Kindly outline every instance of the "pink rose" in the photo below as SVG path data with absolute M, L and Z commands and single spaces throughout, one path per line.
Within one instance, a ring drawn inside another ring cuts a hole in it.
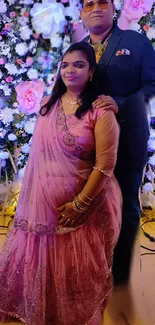
M 133 0 L 132 3 L 132 7 L 135 8 L 139 8 L 143 6 L 143 1 L 141 0 Z
M 32 65 L 33 61 L 33 58 L 31 57 L 27 57 L 26 62 L 27 67 L 28 66 Z
M 25 11 L 23 15 L 24 15 L 25 18 L 28 18 L 29 16 L 30 15 L 28 11 Z
M 10 18 L 14 18 L 16 16 L 16 12 L 12 11 L 11 13 L 10 11 Z
M 138 23 L 140 19 L 144 16 L 149 13 L 152 7 L 154 0 L 124 0 L 124 3 L 123 8 L 121 12 L 121 14 L 118 20 L 118 24 L 119 28 L 124 30 L 126 29 L 130 29 L 130 25 L 132 22 L 137 23 Z
M 144 31 L 147 32 L 148 32 L 150 28 L 151 27 L 147 24 L 143 26 Z
M 23 63 L 22 59 L 17 59 L 16 62 L 20 65 Z
M 40 107 L 40 102 L 42 98 L 44 92 L 45 86 L 43 82 L 39 80 L 34 80 L 36 81 L 30 81 L 22 82 L 15 88 L 16 90 L 17 96 L 17 100 L 19 104 L 19 110 L 23 112 L 28 115 L 33 114 L 31 113 L 36 113 L 39 111 Z
M 9 31 L 11 28 L 11 24 L 10 23 L 6 23 L 5 25 L 5 29 Z
M 0 58 L 0 65 L 3 65 L 5 62 L 6 61 L 2 58 Z
M 6 82 L 11 83 L 13 81 L 13 77 L 12 76 L 8 76 L 6 79 Z
M 32 35 L 34 36 L 33 37 L 36 39 L 37 39 L 41 36 L 37 33 L 36 33 Z

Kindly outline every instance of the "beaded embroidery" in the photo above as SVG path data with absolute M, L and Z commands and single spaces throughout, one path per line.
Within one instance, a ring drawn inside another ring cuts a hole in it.
M 25 219 L 15 219 L 13 227 L 14 226 L 16 228 L 20 228 L 22 230 L 26 232 L 33 232 L 39 235 L 52 234 L 54 234 L 56 230 L 57 227 L 55 226 L 47 226 L 39 223 L 35 225 L 35 226 L 30 223 Z
M 78 144 L 78 136 L 76 136 L 70 132 L 67 126 L 65 113 L 64 113 L 62 105 L 62 102 L 60 101 L 58 109 L 57 118 L 57 122 L 56 120 L 57 125 L 60 129 L 63 134 L 62 136 L 63 142 L 66 146 L 73 147 L 74 145 L 74 154 L 75 156 L 84 160 L 94 159 L 94 151 L 88 151 L 82 146 Z

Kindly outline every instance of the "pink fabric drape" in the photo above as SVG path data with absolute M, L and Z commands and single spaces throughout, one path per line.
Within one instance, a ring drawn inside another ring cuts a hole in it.
M 0 310 L 8 315 L 12 315 L 19 318 L 27 325 L 99 325 L 104 307 L 112 289 L 112 283 L 111 270 L 113 251 L 119 235 L 121 220 L 121 193 L 117 182 L 114 177 L 112 172 L 116 158 L 117 150 L 113 149 L 110 161 L 109 156 L 111 151 L 106 150 L 102 151 L 101 158 L 112 162 L 110 176 L 105 186 L 94 201 L 88 212 L 83 215 L 74 229 L 57 226 L 58 207 L 74 198 L 83 188 L 95 164 L 95 144 L 94 129 L 104 113 L 107 127 L 107 115 L 103 112 L 95 110 L 88 112 L 80 121 L 74 116 L 65 116 L 59 100 L 52 111 L 44 117 L 39 117 L 35 129 L 29 158 L 22 186 L 14 224 L 0 256 Z M 118 137 L 118 128 L 117 123 L 112 116 L 114 132 Z M 105 128 L 105 136 L 110 132 Z M 117 148 L 118 138 L 116 142 Z

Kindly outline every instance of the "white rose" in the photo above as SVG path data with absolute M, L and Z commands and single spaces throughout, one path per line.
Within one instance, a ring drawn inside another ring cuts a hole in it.
M 155 130 L 154 129 L 150 129 L 150 138 L 155 138 Z
M 24 126 L 24 128 L 25 132 L 29 134 L 33 134 L 35 125 L 35 121 L 31 120 L 29 121 L 27 121 Z
M 119 10 L 117 11 L 121 10 L 122 4 L 123 3 L 119 0 L 114 0 L 114 3 L 116 10 Z
M 22 129 L 23 128 L 23 124 L 21 123 L 17 123 L 15 124 L 17 129 Z
M 14 102 L 13 105 L 14 108 L 17 108 L 19 106 L 18 102 Z
M 155 116 L 155 97 L 154 97 L 150 100 L 149 104 L 150 104 L 151 115 L 154 116 Z
M 3 159 L 1 162 L 1 166 L 4 167 L 6 166 L 6 160 Z
M 26 154 L 30 152 L 30 146 L 28 144 L 24 144 L 21 148 L 21 151 Z
M 8 159 L 9 157 L 9 155 L 7 151 L 0 151 L 0 159 L 4 160 L 2 159 Z
M 30 71 L 27 72 L 27 76 L 28 76 L 30 80 L 37 79 L 38 79 L 38 71 L 35 69 L 32 68 L 28 70 Z
M 12 75 L 18 74 L 18 70 L 16 66 L 14 65 L 16 64 L 11 63 L 7 63 L 6 62 L 5 67 L 11 76 Z
M 29 49 L 30 51 L 35 50 L 35 49 L 37 46 L 37 41 L 33 40 L 31 40 L 31 42 L 29 44 Z
M 12 122 L 14 118 L 13 116 L 13 112 L 12 109 L 8 108 L 4 108 L 6 109 L 1 110 L 0 119 L 3 120 L 4 124 Z
M 60 3 L 56 3 L 56 1 L 51 2 L 50 0 L 50 2 L 42 3 L 35 3 L 33 7 L 30 12 L 31 16 L 33 17 L 32 20 L 32 24 L 34 29 L 38 34 L 42 34 L 45 39 L 51 38 L 51 34 L 55 33 L 59 33 L 63 32 L 63 29 L 66 23 L 65 14 L 65 10 L 64 6 Z
M 50 40 L 52 48 L 53 47 L 57 47 L 55 48 L 61 47 L 62 41 L 62 39 L 59 34 L 55 33 L 56 34 L 52 34 Z
M 14 108 L 14 114 L 20 114 L 21 113 L 17 107 L 15 110 Z
M 63 41 L 63 52 L 64 54 L 69 47 L 70 45 L 70 37 L 67 35 L 66 35 Z
M 53 84 L 54 79 L 55 75 L 56 74 L 48 74 L 47 79 L 47 83 L 50 84 L 48 85 Z
M 80 15 L 80 8 L 79 8 L 77 0 L 72 0 L 69 2 L 69 6 L 67 7 L 66 7 L 65 11 L 65 15 L 71 17 L 72 17 L 73 21 L 79 21 Z
M 24 27 L 23 26 L 20 34 L 21 38 L 25 41 L 25 40 L 29 40 L 31 35 L 32 35 L 32 30 L 27 26 Z
M 151 166 L 155 166 L 155 154 L 153 155 L 149 158 L 149 161 L 148 161 Z
M 0 2 L 0 13 L 4 13 L 7 12 L 7 7 L 4 1 L 2 0 Z
M 150 175 L 150 171 L 149 170 L 146 174 L 146 177 L 149 178 L 147 179 L 151 181 L 151 178 L 155 179 L 155 173 L 153 171 Z
M 9 96 L 11 93 L 11 87 L 10 89 L 8 85 L 6 85 L 3 87 L 3 91 L 5 95 L 5 96 Z
M 0 129 L 0 138 L 4 139 L 3 138 L 5 137 L 6 133 L 7 132 L 3 129 Z
M 17 140 L 17 139 L 16 135 L 15 135 L 11 133 L 11 134 L 8 135 L 8 139 L 11 141 L 13 141 Z
M 150 39 L 148 40 L 151 40 L 155 38 L 155 29 L 151 27 L 150 27 L 146 34 L 148 35 L 146 36 Z
M 29 19 L 28 18 L 23 16 L 20 16 L 16 19 L 18 20 L 18 24 L 22 26 L 27 26 L 27 25 L 29 21 Z
M 150 149 L 155 150 L 155 140 L 151 139 L 150 139 L 148 143 Z
M 28 52 L 28 48 L 26 44 L 24 43 L 18 43 L 15 48 L 17 54 L 21 56 L 23 56 Z
M 145 193 L 146 192 L 153 191 L 153 187 L 151 183 L 149 182 L 147 183 L 145 183 L 143 187 L 143 192 Z
M 131 21 L 130 28 L 130 29 L 135 31 L 140 32 L 141 27 L 140 26 L 138 23 L 132 22 Z
M 20 0 L 20 4 L 28 5 L 33 4 L 33 1 L 35 0 Z
M 18 175 L 21 180 L 23 178 L 26 166 L 23 168 L 18 170 Z
M 15 0 L 8 0 L 9 4 L 10 5 L 11 5 L 15 4 Z

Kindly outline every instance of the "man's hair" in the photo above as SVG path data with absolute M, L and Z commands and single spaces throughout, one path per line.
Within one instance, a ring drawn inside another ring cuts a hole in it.
M 80 3 L 83 8 L 84 0 L 80 0 Z M 112 3 L 114 3 L 114 0 L 111 0 Z

